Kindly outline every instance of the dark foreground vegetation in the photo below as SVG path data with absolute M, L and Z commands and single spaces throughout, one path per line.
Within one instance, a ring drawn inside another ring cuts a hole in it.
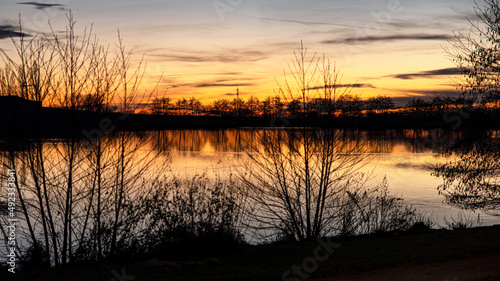
M 113 271 L 121 277 L 124 271 L 128 277 L 135 276 L 134 280 L 253 280 L 258 281 L 281 280 L 284 273 L 295 265 L 300 266 L 306 258 L 314 256 L 314 251 L 320 244 L 315 241 L 309 242 L 277 242 L 259 246 L 241 245 L 223 253 L 213 255 L 206 259 L 193 258 L 182 261 L 167 259 L 131 259 L 125 262 L 105 262 L 98 264 L 85 264 L 77 266 L 69 266 L 51 270 L 33 269 L 10 276 L 4 274 L 1 280 L 111 280 L 116 277 Z M 474 257 L 496 255 L 500 254 L 500 226 L 482 228 L 450 230 L 433 230 L 417 229 L 406 232 L 390 233 L 377 235 L 332 239 L 339 245 L 324 262 L 320 262 L 317 270 L 307 275 L 311 277 L 323 277 L 340 275 L 370 271 L 380 268 L 395 267 L 403 265 L 415 265 L 436 262 L 444 262 Z M 449 271 L 450 280 L 456 277 L 460 280 L 466 280 Z M 482 280 L 500 280 L 500 276 L 491 276 Z M 486 277 L 482 273 L 478 272 L 478 277 Z M 290 275 L 291 278 L 298 275 Z

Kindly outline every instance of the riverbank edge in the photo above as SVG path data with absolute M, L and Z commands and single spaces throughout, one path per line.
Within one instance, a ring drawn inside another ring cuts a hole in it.
M 293 273 L 286 278 L 299 278 L 289 280 L 303 280 L 292 270 L 306 266 L 314 259 L 316 249 L 329 241 L 325 237 L 322 241 L 300 242 L 278 242 L 257 246 L 244 245 L 233 251 L 202 260 L 172 261 L 150 258 L 146 260 L 129 260 L 82 265 L 73 265 L 62 268 L 43 270 L 28 270 L 13 274 L 1 273 L 3 280 L 34 280 L 113 280 L 115 274 L 134 276 L 134 280 L 261 280 L 282 280 L 287 270 Z M 344 238 L 332 238 L 331 242 L 337 244 L 325 261 L 318 261 L 317 269 L 312 272 L 301 272 L 311 278 L 332 277 L 373 271 L 386 268 L 448 262 L 462 259 L 500 255 L 500 225 L 493 226 L 451 230 L 423 230 L 398 233 L 397 232 Z M 328 252 L 321 250 L 322 255 Z

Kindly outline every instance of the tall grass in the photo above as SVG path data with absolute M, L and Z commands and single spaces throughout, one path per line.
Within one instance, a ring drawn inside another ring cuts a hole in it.
M 211 180 L 205 173 L 189 179 L 183 179 L 175 176 L 158 182 L 153 186 L 149 193 L 139 197 L 126 208 L 127 218 L 126 222 L 130 227 L 130 232 L 136 234 L 123 241 L 123 253 L 129 252 L 134 254 L 174 259 L 185 257 L 202 256 L 218 253 L 222 250 L 230 249 L 244 241 L 240 226 L 241 215 L 240 206 L 243 199 L 231 177 L 227 179 L 216 178 Z

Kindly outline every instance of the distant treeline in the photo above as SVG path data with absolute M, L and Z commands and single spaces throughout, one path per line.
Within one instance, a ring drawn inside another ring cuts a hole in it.
M 158 115 L 191 115 L 230 116 L 255 117 L 292 116 L 310 116 L 329 115 L 355 112 L 364 110 L 375 111 L 385 111 L 396 108 L 393 101 L 389 96 L 379 96 L 363 100 L 358 95 L 344 95 L 337 99 L 329 98 L 316 98 L 312 99 L 305 104 L 299 99 L 294 99 L 290 101 L 286 101 L 279 96 L 269 96 L 262 100 L 254 96 L 252 96 L 245 100 L 240 98 L 228 99 L 221 98 L 216 100 L 209 104 L 203 105 L 199 99 L 192 97 L 188 99 L 182 98 L 175 101 L 169 97 L 161 98 L 154 98 L 151 105 L 146 112 Z
M 4 121 L 0 126 L 0 130 L 15 131 L 22 127 L 38 127 L 51 135 L 55 132 L 67 132 L 85 129 L 89 130 L 100 128 L 100 123 L 107 119 L 114 130 L 182 129 L 195 128 L 274 127 L 291 127 L 298 126 L 379 129 L 426 128 L 458 129 L 467 128 L 498 128 L 498 104 L 492 100 L 474 104 L 470 99 L 445 97 L 413 98 L 404 107 L 395 107 L 391 97 L 380 96 L 363 100 L 357 96 L 347 95 L 338 100 L 315 99 L 304 105 L 298 101 L 284 102 L 278 97 L 268 97 L 262 101 L 253 96 L 245 100 L 237 98 L 232 100 L 220 99 L 205 105 L 194 97 L 187 99 L 183 98 L 174 102 L 169 98 L 157 98 L 148 106 L 136 111 L 136 114 L 125 114 L 120 110 L 110 107 L 105 110 L 88 106 L 79 107 L 75 110 L 66 108 L 44 107 L 39 103 L 15 97 L 0 97 L 0 118 Z
M 151 104 L 143 109 L 141 113 L 160 115 L 189 115 L 198 116 L 202 115 L 219 116 L 264 117 L 295 116 L 313 117 L 318 116 L 349 116 L 353 117 L 361 115 L 386 113 L 407 112 L 420 113 L 453 109 L 474 104 L 472 99 L 461 97 L 440 96 L 418 97 L 411 98 L 403 107 L 396 107 L 392 98 L 384 95 L 363 99 L 359 96 L 347 94 L 336 99 L 330 98 L 314 98 L 304 104 L 300 99 L 285 101 L 279 96 L 269 96 L 261 100 L 253 95 L 247 99 L 235 98 L 231 100 L 222 98 L 205 105 L 198 99 L 194 97 L 174 100 L 170 97 L 154 98 Z M 488 100 L 476 105 L 491 107 L 494 101 Z

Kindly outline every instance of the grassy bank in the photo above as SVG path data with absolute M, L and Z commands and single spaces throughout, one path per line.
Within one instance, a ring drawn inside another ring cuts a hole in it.
M 314 257 L 314 251 L 320 244 L 315 241 L 306 243 L 284 242 L 254 246 L 244 246 L 229 253 L 222 254 L 209 260 L 173 262 L 159 260 L 139 261 L 126 261 L 119 263 L 104 263 L 97 265 L 85 265 L 47 270 L 31 270 L 3 276 L 6 270 L 0 276 L 2 280 L 113 280 L 118 280 L 112 271 L 124 280 L 132 280 L 124 278 L 122 269 L 128 277 L 135 276 L 134 280 L 277 280 L 281 280 L 284 272 L 292 269 L 292 265 L 301 265 L 306 258 Z M 318 263 L 320 267 L 309 277 L 320 277 L 369 271 L 376 269 L 396 266 L 449 261 L 472 257 L 500 254 L 500 225 L 489 227 L 454 230 L 435 230 L 429 231 L 356 237 L 347 239 L 333 239 L 341 245 L 329 255 L 327 260 Z

